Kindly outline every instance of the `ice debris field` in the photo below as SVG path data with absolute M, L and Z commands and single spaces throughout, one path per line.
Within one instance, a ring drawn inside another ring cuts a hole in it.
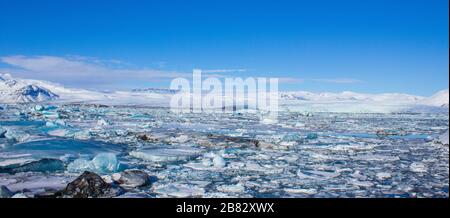
M 6 104 L 0 106 L 0 184 L 2 197 L 157 197 L 279 197 L 283 198 L 302 197 L 439 197 L 448 198 L 449 180 L 448 113 L 305 113 L 285 111 L 280 112 L 278 123 L 260 123 L 258 112 L 236 111 L 232 113 L 174 113 L 165 107 L 111 106 L 96 104 L 28 104 Z

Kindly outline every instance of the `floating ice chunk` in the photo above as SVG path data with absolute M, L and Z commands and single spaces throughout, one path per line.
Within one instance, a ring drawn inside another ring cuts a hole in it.
M 77 159 L 75 160 L 67 166 L 67 170 L 71 172 L 77 172 L 89 170 L 92 170 L 93 166 L 92 164 L 89 160 L 81 159 Z
M 91 138 L 91 134 L 90 131 L 86 130 L 82 130 L 82 131 L 75 132 L 73 137 L 76 139 L 83 140 L 87 140 Z
M 18 193 L 14 195 L 10 198 L 28 198 L 25 194 L 21 193 Z
M 51 121 L 47 121 L 45 125 L 48 127 L 55 127 L 62 126 L 66 126 L 66 122 L 64 120 L 58 119 L 59 120 Z
M 317 139 L 318 137 L 319 136 L 315 133 L 309 133 L 308 135 L 307 133 L 306 139 L 313 140 L 313 139 Z
M 17 158 L 13 159 L 8 159 L 0 161 L 0 168 L 2 167 L 6 167 L 12 165 L 20 165 L 28 163 L 34 161 L 34 159 L 30 158 Z
M 120 153 L 124 149 L 123 145 L 107 143 L 96 141 L 81 141 L 66 139 L 59 138 L 55 139 L 43 140 L 38 140 L 22 143 L 17 144 L 8 148 L 11 154 L 23 155 L 26 154 L 31 156 L 36 159 L 40 159 L 48 157 L 58 159 L 64 156 L 70 155 L 73 157 L 79 157 L 84 155 L 86 157 L 93 157 L 98 154 L 103 153 Z
M 268 125 L 275 124 L 276 124 L 278 120 L 269 118 L 270 117 L 262 117 L 261 123 L 264 124 Z
M 357 160 L 366 161 L 382 161 L 391 162 L 400 160 L 401 159 L 397 156 L 390 156 L 382 155 L 372 154 L 369 154 L 365 155 L 359 155 L 353 158 L 353 159 Z
M 304 123 L 298 122 L 294 125 L 296 126 L 294 127 L 301 128 L 306 126 Z
M 372 182 L 368 181 L 362 181 L 355 179 L 351 179 L 350 182 L 351 184 L 362 187 L 367 187 L 365 188 L 372 187 L 374 184 Z
M 139 170 L 125 170 L 124 172 L 118 173 L 113 174 L 113 175 L 112 179 L 120 184 L 124 187 L 129 188 L 134 188 L 144 186 L 150 184 L 151 180 L 151 178 L 146 172 Z
M 13 196 L 13 194 L 6 186 L 2 185 L 0 187 L 0 198 L 9 198 Z
M 284 191 L 288 193 L 295 194 L 301 194 L 312 195 L 317 194 L 317 190 L 312 188 L 310 189 L 301 189 L 289 188 L 285 188 Z
M 200 154 L 203 150 L 192 148 L 186 147 L 180 148 L 160 148 L 146 149 L 138 150 L 130 152 L 130 155 L 134 157 L 142 159 L 147 161 L 160 162 L 161 162 L 184 161 L 192 159 L 200 155 Z
M 111 153 L 101 153 L 94 157 L 94 158 L 92 161 L 95 168 L 98 169 L 103 172 L 113 172 L 119 169 L 119 163 L 115 154 Z
M 189 141 L 189 137 L 186 135 L 181 135 L 177 137 L 173 137 L 169 139 L 170 142 L 181 143 L 185 143 Z
M 419 173 L 423 173 L 427 172 L 428 169 L 427 168 L 423 163 L 412 163 L 410 166 L 410 170 L 413 172 Z
M 283 136 L 282 140 L 285 141 L 300 141 L 303 139 L 299 136 L 301 135 L 295 134 L 288 134 L 284 136 Z
M 308 171 L 304 171 L 298 170 L 297 174 L 299 178 L 303 179 L 322 180 L 326 180 L 338 177 L 340 174 L 339 172 L 335 172 L 319 171 L 312 171 L 314 170 Z
M 203 188 L 196 186 L 186 184 L 172 183 L 171 184 L 159 185 L 154 187 L 153 190 L 156 193 L 164 196 L 168 196 L 181 198 L 192 197 L 202 197 L 205 193 L 205 192 L 204 188 Z
M 57 130 L 52 130 L 48 132 L 48 135 L 61 137 L 65 137 L 67 134 L 68 133 L 67 130 L 61 129 L 55 129 Z
M 292 141 L 286 142 L 288 141 L 284 141 L 279 143 L 280 146 L 276 147 L 282 149 L 287 149 L 292 147 L 298 144 L 294 141 Z
M 226 163 L 224 159 L 219 155 L 215 155 L 213 158 L 212 163 L 213 161 L 213 166 L 217 168 L 221 168 L 225 167 Z
M 0 125 L 0 138 L 5 138 L 5 133 L 6 135 L 7 130 L 3 129 Z
M 45 111 L 42 113 L 45 118 L 52 119 L 58 119 L 60 118 L 60 114 L 56 111 Z
M 224 185 L 217 187 L 217 190 L 223 192 L 239 193 L 243 193 L 245 191 L 245 187 L 240 183 L 238 183 L 234 185 Z
M 56 123 L 51 121 L 47 121 L 45 125 L 48 127 L 57 127 L 57 124 Z
M 65 167 L 62 161 L 57 159 L 43 158 L 45 159 L 37 160 L 39 161 L 25 162 L 26 163 L 8 165 L 3 167 L 0 167 L 0 173 L 13 173 L 26 172 L 49 172 L 64 171 Z
M 7 129 L 6 133 L 4 135 L 5 138 L 11 141 L 18 142 L 23 142 L 30 138 L 30 136 L 26 133 L 10 129 Z
M 226 165 L 226 163 L 222 156 L 218 154 L 212 153 L 206 153 L 200 163 L 188 163 L 184 165 L 184 166 L 197 170 L 218 170 L 223 169 Z
M 376 176 L 379 180 L 384 180 L 388 179 L 392 177 L 390 173 L 384 172 L 379 172 L 381 173 L 377 173 Z
M 66 121 L 59 119 L 55 121 L 56 124 L 60 126 L 66 126 L 66 124 L 67 126 Z
M 449 146 L 449 130 L 446 131 L 446 132 L 438 137 L 439 138 L 435 140 L 436 143 L 444 145 Z
M 112 124 L 108 121 L 102 118 L 97 121 L 97 125 L 102 126 L 107 126 Z
M 120 166 L 120 164 L 116 157 L 116 155 L 112 153 L 101 153 L 97 155 L 91 160 L 81 159 L 77 159 L 73 162 L 68 165 L 67 169 L 72 172 L 91 171 L 102 173 L 115 172 L 119 170 Z
M 35 105 L 34 110 L 37 111 L 42 111 L 46 108 L 44 106 L 40 105 Z

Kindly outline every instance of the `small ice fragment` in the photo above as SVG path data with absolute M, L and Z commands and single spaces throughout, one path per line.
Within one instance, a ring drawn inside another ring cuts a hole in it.
M 224 159 L 219 155 L 215 155 L 213 159 L 213 163 L 214 167 L 218 168 L 222 168 L 225 167 L 226 163 Z
M 66 130 L 62 129 L 55 129 L 57 130 L 52 130 L 48 132 L 48 135 L 62 137 L 66 136 L 67 132 Z
M 14 195 L 10 198 L 28 198 L 25 194 L 21 193 L 18 193 Z
M 284 191 L 288 193 L 297 194 L 301 194 L 312 195 L 317 194 L 317 190 L 315 189 L 301 189 L 289 188 L 285 188 Z
M 73 137 L 76 139 L 83 140 L 87 140 L 91 138 L 91 134 L 90 131 L 86 130 L 81 130 L 83 131 L 75 132 Z
M 27 140 L 30 136 L 28 134 L 21 132 L 16 131 L 11 129 L 8 129 L 4 135 L 5 138 L 11 141 L 19 142 L 23 142 Z
M 390 173 L 384 172 L 379 172 L 381 173 L 377 173 L 376 176 L 379 180 L 384 180 L 388 179 L 392 177 Z
M 44 106 L 40 105 L 35 105 L 34 110 L 37 111 L 42 111 L 46 108 Z
M 73 162 L 68 165 L 67 170 L 73 172 L 79 172 L 88 170 L 96 172 L 104 173 L 111 172 L 115 172 L 119 169 L 120 165 L 120 164 L 117 159 L 115 154 L 111 153 L 101 153 L 97 155 L 91 160 L 91 161 L 83 159 L 77 159 Z
M 179 143 L 187 143 L 185 142 L 189 141 L 189 137 L 186 135 L 181 135 L 177 137 L 173 137 L 169 140 L 172 142 Z
M 168 184 L 156 186 L 153 189 L 155 193 L 160 194 L 164 196 L 168 196 L 181 198 L 194 197 L 202 197 L 205 193 L 205 192 L 204 188 L 199 187 L 191 185 L 186 184 L 170 183 L 172 184 Z
M 150 176 L 145 172 L 141 170 L 136 170 L 132 169 L 134 170 L 126 170 L 120 173 L 117 173 L 113 175 L 112 179 L 120 184 L 124 187 L 129 188 L 134 188 L 144 186 L 149 184 L 150 182 Z
M 130 152 L 130 155 L 134 157 L 142 159 L 147 161 L 160 162 L 184 161 L 194 158 L 200 155 L 201 150 L 192 148 L 185 147 L 187 148 L 162 148 L 146 149 L 138 150 Z
M 46 124 L 47 127 L 53 127 L 62 126 L 66 126 L 66 122 L 63 120 L 59 119 L 55 121 L 47 121 Z
M 295 127 L 299 128 L 307 126 L 303 123 L 299 122 L 298 122 L 295 124 Z
M 7 131 L 0 126 L 0 138 L 5 138 L 5 135 Z
M 244 192 L 245 191 L 245 187 L 240 183 L 233 185 L 224 185 L 217 187 L 217 190 L 223 192 L 240 193 Z
M 307 133 L 306 139 L 313 140 L 313 139 L 317 139 L 318 137 L 319 136 L 315 133 L 309 133 L 308 135 Z
M 447 130 L 447 131 L 438 137 L 439 138 L 435 140 L 436 143 L 444 145 L 449 146 L 449 130 Z
M 109 124 L 111 123 L 106 120 L 102 118 L 97 121 L 97 125 L 102 126 L 106 126 L 111 125 Z
M 58 112 L 54 111 L 45 111 L 42 113 L 45 118 L 52 119 L 58 119 L 60 118 L 60 114 Z
M 427 168 L 424 164 L 420 163 L 412 163 L 410 166 L 410 170 L 413 172 L 419 173 L 423 173 L 427 172 Z
M 2 185 L 0 187 L 0 198 L 9 198 L 13 196 L 13 194 L 6 186 Z
M 101 153 L 94 157 L 94 158 L 92 161 L 93 164 L 96 169 L 98 169 L 103 172 L 113 172 L 119 169 L 119 163 L 118 161 L 115 154 L 111 153 Z

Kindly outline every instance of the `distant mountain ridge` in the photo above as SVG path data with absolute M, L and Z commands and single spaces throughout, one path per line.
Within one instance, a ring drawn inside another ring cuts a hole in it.
M 399 93 L 366 94 L 347 91 L 338 93 L 325 92 L 323 93 L 314 93 L 305 91 L 279 92 L 279 98 L 280 108 L 290 110 L 306 110 L 326 112 L 373 112 L 377 113 L 402 112 L 418 112 L 422 113 L 431 112 L 440 112 L 448 110 L 449 102 L 449 90 L 445 89 L 436 93 L 430 97 L 425 97 Z M 135 89 L 131 91 L 116 91 L 108 93 L 79 89 L 67 88 L 61 85 L 45 81 L 24 79 L 15 79 L 10 74 L 0 74 L 0 103 L 26 103 L 52 101 L 53 102 L 86 102 L 108 104 L 112 105 L 119 104 L 138 105 L 169 106 L 171 96 L 178 94 L 185 94 L 186 98 L 190 97 L 190 93 L 181 93 L 177 90 L 158 88 Z
M 446 90 L 442 90 L 436 93 L 430 97 L 425 99 L 421 102 L 421 104 L 439 107 L 449 107 L 449 89 L 444 89 Z
M 10 74 L 0 74 L 0 102 L 9 103 L 21 103 L 38 102 L 49 101 L 54 100 L 59 98 L 59 95 L 58 95 L 46 88 L 32 83 L 21 80 L 16 80 L 12 78 Z
M 175 94 L 181 92 L 178 90 L 169 89 L 159 88 L 145 88 L 143 89 L 133 89 L 132 92 L 145 92 L 152 93 L 169 94 Z

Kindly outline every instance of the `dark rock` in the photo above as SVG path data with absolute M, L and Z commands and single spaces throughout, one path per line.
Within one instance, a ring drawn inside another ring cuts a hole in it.
M 144 134 L 139 134 L 141 135 L 137 135 L 137 138 L 140 140 L 150 142 L 158 142 L 159 140 L 159 139 L 150 135 Z
M 77 198 L 99 197 L 108 192 L 111 186 L 103 180 L 100 176 L 96 174 L 91 172 L 86 171 L 73 181 L 67 185 L 62 194 Z
M 116 187 L 111 185 L 107 183 L 98 175 L 92 172 L 86 171 L 73 181 L 67 185 L 65 189 L 58 194 L 62 197 L 85 198 L 90 198 L 111 197 L 117 196 L 125 192 L 120 187 Z

